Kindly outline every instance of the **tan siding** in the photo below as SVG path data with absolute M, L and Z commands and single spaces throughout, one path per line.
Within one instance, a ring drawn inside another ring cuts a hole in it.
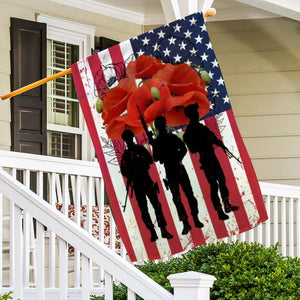
M 300 55 L 295 59 L 292 51 L 286 49 L 278 50 L 267 50 L 248 52 L 237 52 L 223 53 L 218 56 L 218 60 L 221 66 L 222 72 L 227 72 L 232 71 L 232 64 L 234 64 L 234 74 L 244 73 L 247 72 L 251 73 L 270 72 L 276 72 L 279 70 L 284 71 L 299 70 L 300 66 Z
M 277 183 L 300 185 L 300 53 L 299 22 L 285 18 L 278 18 L 274 19 L 248 20 L 221 22 L 207 22 L 207 28 L 222 71 L 235 116 L 259 180 Z
M 8 50 L 10 49 L 9 45 L 10 45 L 9 27 L 2 25 L 0 25 L 0 32 L 1 40 L 0 49 Z
M 0 149 L 5 150 L 9 150 L 8 147 L 10 147 L 10 123 L 8 122 L 2 121 L 0 120 L 1 131 L 0 140 Z
M 260 159 L 262 158 L 267 159 L 271 157 L 274 158 L 295 158 L 299 157 L 300 147 L 300 139 L 296 136 L 282 136 L 278 137 L 264 137 L 244 138 L 244 141 L 249 153 L 253 159 Z M 293 145 L 292 147 L 288 145 Z
M 6 74 L 10 75 L 10 55 L 8 50 L 6 49 L 0 49 L 0 72 Z
M 254 167 L 260 175 L 266 181 L 271 181 L 274 179 L 278 179 L 278 175 L 279 175 L 286 180 L 298 180 L 299 176 L 299 172 L 297 166 L 300 167 L 300 157 L 296 158 L 292 158 L 272 159 L 253 159 L 253 163 Z
M 258 73 L 232 74 L 224 75 L 226 82 L 227 89 L 234 95 L 252 94 L 260 94 L 265 93 L 272 94 L 277 93 L 300 92 L 300 70 L 298 71 L 272 72 Z
M 290 92 L 289 93 L 277 94 L 271 94 L 273 95 L 265 94 L 256 94 L 255 96 L 250 94 L 244 95 L 231 95 L 230 97 L 231 101 L 234 111 L 235 116 L 241 116 L 262 115 L 295 114 L 300 114 L 300 92 L 296 93 Z
M 283 115 L 265 116 L 237 117 L 236 119 L 240 129 L 244 133 L 244 137 L 258 137 L 295 136 L 300 136 L 300 114 L 293 115 Z
M 103 16 L 93 13 L 73 8 L 50 1 L 46 0 L 42 1 L 38 0 L 30 0 L 26 1 L 20 0 L 2 1 L 0 0 L 1 9 L 0 10 L 0 34 L 1 38 L 0 51 L 0 96 L 10 92 L 10 71 L 10 18 L 13 17 L 35 21 L 37 14 L 44 14 L 71 21 L 89 25 L 96 27 L 96 36 L 104 36 L 115 40 L 122 41 L 126 40 L 142 32 L 142 27 L 138 25 L 131 23 Z M 10 150 L 11 139 L 10 136 L 10 100 L 5 100 L 5 104 L 0 102 L 0 122 L 1 126 L 0 143 L 0 149 Z
M 210 37 L 213 42 L 214 48 L 218 50 L 218 53 L 252 51 L 254 51 L 288 49 L 298 56 L 296 51 L 300 46 L 300 40 L 296 38 L 299 33 L 299 24 L 297 21 L 280 18 L 275 19 L 253 20 L 218 22 L 208 22 L 207 26 Z

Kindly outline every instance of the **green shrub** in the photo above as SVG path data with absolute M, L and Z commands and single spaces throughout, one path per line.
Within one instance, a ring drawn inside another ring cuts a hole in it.
M 217 278 L 211 290 L 211 299 L 220 299 L 241 300 L 245 299 L 258 300 L 266 299 L 289 300 L 300 300 L 300 258 L 295 258 L 285 257 L 277 253 L 277 247 L 273 247 L 267 248 L 257 243 L 252 244 L 237 242 L 228 244 L 219 242 L 215 244 L 207 244 L 194 248 L 185 254 L 180 258 L 175 258 L 169 261 L 160 263 L 150 262 L 138 267 L 143 272 L 169 291 L 173 292 L 169 282 L 167 276 L 171 274 L 189 271 L 194 271 L 212 275 Z M 114 300 L 126 300 L 126 287 L 121 286 L 114 286 Z
M 0 300 L 2 300 L 13 299 L 11 295 L 12 293 L 12 291 L 10 291 L 7 293 L 2 294 L 4 295 L 0 294 Z

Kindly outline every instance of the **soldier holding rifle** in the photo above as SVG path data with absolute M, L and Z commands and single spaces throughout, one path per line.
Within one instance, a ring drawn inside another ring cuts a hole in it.
M 160 228 L 162 237 L 169 239 L 173 238 L 173 235 L 168 232 L 166 228 L 167 224 L 163 214 L 161 205 L 158 198 L 157 193 L 159 192 L 157 183 L 153 182 L 149 174 L 150 165 L 153 163 L 153 159 L 149 152 L 141 145 L 135 144 L 133 140 L 134 136 L 131 130 L 125 130 L 122 134 L 122 138 L 126 144 L 127 148 L 122 155 L 121 164 L 121 174 L 127 178 L 127 193 L 130 186 L 132 187 L 139 207 L 141 212 L 141 216 L 144 223 L 151 233 L 150 241 L 155 242 L 158 238 L 158 237 L 149 213 L 147 203 L 147 196 L 154 209 L 158 225 Z
M 239 207 L 231 205 L 229 198 L 229 193 L 223 171 L 214 150 L 214 146 L 221 147 L 226 154 L 229 152 L 231 156 L 240 162 L 235 156 L 233 156 L 225 146 L 215 135 L 215 134 L 204 125 L 199 122 L 198 104 L 196 103 L 190 105 L 185 108 L 185 114 L 190 120 L 183 137 L 187 146 L 192 153 L 199 153 L 200 157 L 199 161 L 201 165 L 200 167 L 204 172 L 211 189 L 210 193 L 212 202 L 220 220 L 227 220 L 229 217 L 226 213 L 238 210 Z M 224 204 L 225 213 L 223 210 L 219 196 L 218 191 L 220 191 L 221 197 Z
M 166 117 L 160 116 L 155 119 L 155 126 L 158 131 L 158 136 L 154 139 L 148 130 L 146 124 L 140 111 L 139 111 L 142 124 L 147 134 L 149 141 L 153 149 L 153 157 L 155 161 L 158 161 L 164 165 L 166 174 L 166 178 L 164 182 L 167 188 L 170 189 L 179 219 L 183 224 L 182 234 L 186 235 L 192 228 L 189 222 L 187 213 L 182 201 L 179 187 L 181 187 L 187 198 L 189 204 L 191 216 L 192 215 L 195 227 L 201 228 L 204 226 L 198 218 L 198 203 L 193 193 L 192 187 L 187 173 L 182 161 L 187 152 L 187 150 L 184 144 L 177 135 L 167 132 L 166 125 Z

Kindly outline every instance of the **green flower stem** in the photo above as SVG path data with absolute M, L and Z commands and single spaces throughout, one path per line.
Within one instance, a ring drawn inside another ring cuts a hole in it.
M 155 87 L 150 84 L 147 80 L 141 80 L 138 85 L 138 89 L 139 88 L 141 84 L 145 83 L 146 85 L 150 87 L 151 91 L 151 94 L 154 99 L 159 100 L 160 100 L 161 96 L 159 90 Z

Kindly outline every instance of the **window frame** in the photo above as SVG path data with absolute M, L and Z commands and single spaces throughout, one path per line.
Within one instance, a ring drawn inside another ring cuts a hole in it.
M 95 27 L 78 23 L 49 16 L 40 14 L 37 17 L 37 22 L 47 23 L 47 29 L 46 38 L 65 43 L 73 44 L 79 46 L 79 59 L 82 59 L 90 55 L 91 55 L 91 49 L 94 49 Z M 81 135 L 81 160 L 93 160 L 95 156 L 95 152 L 90 138 L 89 137 L 88 131 L 81 109 L 79 109 L 79 127 L 77 128 L 73 127 L 47 123 L 47 131 L 56 131 L 64 133 L 78 134 Z

